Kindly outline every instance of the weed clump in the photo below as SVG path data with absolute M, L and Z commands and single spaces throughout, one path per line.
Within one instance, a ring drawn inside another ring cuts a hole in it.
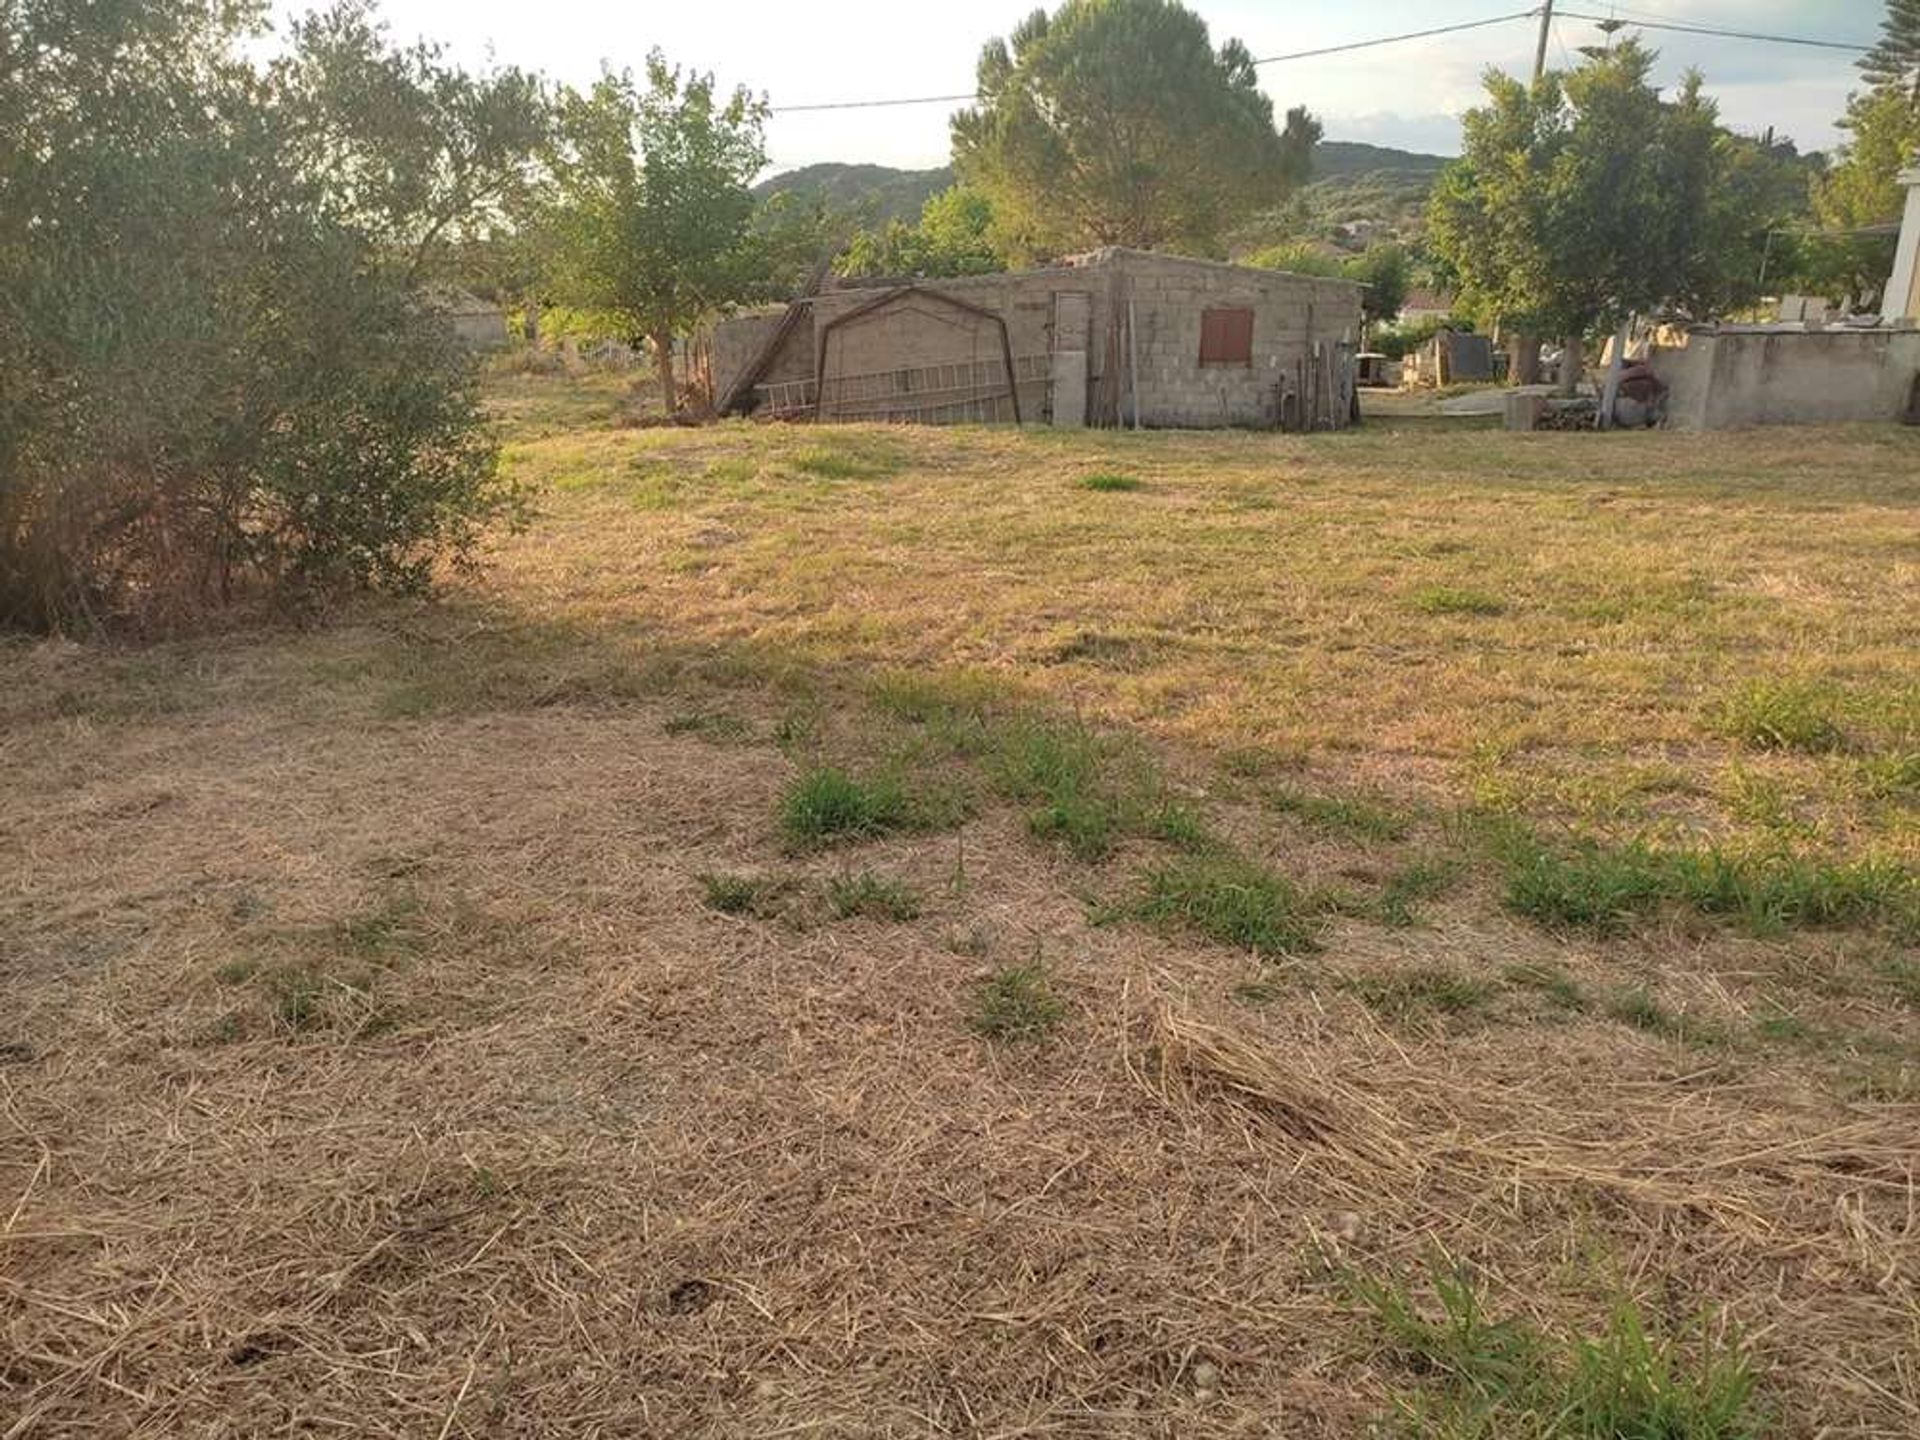
M 1144 488 L 1143 482 L 1136 477 L 1118 473 L 1098 472 L 1082 476 L 1077 483 L 1080 488 L 1092 491 L 1109 493 L 1138 491 Z
M 1360 1279 L 1352 1283 L 1357 1297 L 1375 1318 L 1401 1362 L 1423 1379 L 1417 1391 L 1398 1400 L 1401 1433 L 1442 1440 L 1497 1436 L 1505 1440 L 1758 1440 L 1770 1427 L 1759 1401 L 1755 1374 L 1738 1343 L 1716 1338 L 1703 1323 L 1695 1333 L 1669 1336 L 1650 1326 L 1630 1299 L 1617 1304 L 1603 1333 L 1560 1340 L 1519 1319 L 1492 1319 L 1467 1277 L 1449 1274 L 1433 1281 L 1440 1314 L 1430 1319 L 1404 1285 Z
M 862 873 L 856 876 L 836 877 L 829 882 L 827 893 L 829 908 L 837 919 L 862 917 L 901 922 L 913 920 L 921 914 L 922 904 L 918 892 L 903 882 L 869 873 Z
M 1417 966 L 1385 976 L 1354 978 L 1342 986 L 1382 1017 L 1403 1024 L 1431 1016 L 1457 1017 L 1483 1011 L 1497 994 L 1499 987 L 1443 966 Z
M 1471 589 L 1446 586 L 1429 586 L 1416 591 L 1411 598 L 1413 608 L 1423 613 L 1437 615 L 1497 616 L 1505 612 L 1507 604 L 1495 596 Z
M 1813 682 L 1761 679 L 1748 682 L 1724 702 L 1716 719 L 1721 733 L 1752 749 L 1822 753 L 1839 749 L 1844 743 L 1837 700 L 1830 690 Z
M 814 848 L 842 840 L 869 838 L 905 827 L 910 814 L 904 787 L 888 776 L 863 781 L 832 767 L 819 767 L 800 776 L 787 791 L 780 812 L 781 827 L 789 844 L 796 848 Z
M 1044 1038 L 1056 1028 L 1065 1014 L 1064 1004 L 1054 995 L 1044 968 L 1038 964 L 1001 967 L 976 987 L 969 1019 L 970 1028 L 989 1039 L 1006 1042 L 1034 1041 Z
M 1289 880 L 1247 859 L 1227 853 L 1190 857 L 1149 874 L 1146 893 L 1135 912 L 1139 918 L 1184 926 L 1209 938 L 1260 953 L 1297 954 L 1316 949 L 1312 908 L 1302 891 Z

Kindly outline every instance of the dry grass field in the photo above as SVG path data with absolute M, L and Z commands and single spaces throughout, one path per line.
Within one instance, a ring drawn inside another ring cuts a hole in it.
M 1920 433 L 1877 430 L 1691 436 L 1518 436 L 1416 422 L 1327 437 L 778 428 L 622 429 L 606 382 L 496 381 L 509 465 L 538 490 L 536 519 L 436 602 L 139 647 L 8 642 L 0 669 L 0 1437 L 103 1436 L 1435 1436 L 1667 1440 L 1920 1434 Z

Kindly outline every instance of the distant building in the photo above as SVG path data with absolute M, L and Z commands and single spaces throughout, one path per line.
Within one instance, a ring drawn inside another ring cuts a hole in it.
M 721 410 L 820 419 L 1090 426 L 1344 428 L 1354 407 L 1354 362 L 1361 321 L 1360 288 L 1355 282 L 1109 247 L 1042 269 L 955 279 L 843 280 L 778 312 L 744 315 L 719 323 L 712 340 L 713 376 Z
M 1452 293 L 1420 288 L 1408 290 L 1397 318 L 1397 324 L 1406 325 L 1426 320 L 1445 320 L 1452 316 L 1456 298 Z
M 464 345 L 476 349 L 504 348 L 509 342 L 507 322 L 502 307 L 458 287 L 442 287 L 431 292 L 427 302 L 432 309 L 446 318 L 455 338 Z

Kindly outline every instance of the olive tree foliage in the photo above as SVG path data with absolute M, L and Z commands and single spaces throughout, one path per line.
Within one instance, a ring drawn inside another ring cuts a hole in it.
M 1037 9 L 1004 40 L 996 37 L 985 46 L 977 67 L 978 103 L 952 118 L 953 159 L 962 182 L 991 202 L 1000 248 L 1018 258 L 1042 257 L 1096 244 L 1218 253 L 1225 230 L 1250 213 L 1276 205 L 1306 178 L 1321 128 L 1303 108 L 1288 112 L 1283 132 L 1275 129 L 1273 103 L 1260 91 L 1251 55 L 1237 39 L 1213 48 L 1205 22 L 1174 0 L 1067 0 L 1051 15 Z
M 299 168 L 321 185 L 330 205 L 399 257 L 410 279 L 431 277 L 455 241 L 507 231 L 526 213 L 544 177 L 539 158 L 551 140 L 555 112 L 540 76 L 508 66 L 475 76 L 446 62 L 438 48 L 425 42 L 401 48 L 390 43 L 368 0 L 341 0 L 331 8 L 293 22 L 293 49 L 277 70 Z
M 515 510 L 516 493 L 499 479 L 467 363 L 441 321 L 422 308 L 377 234 L 303 164 L 299 108 L 276 78 L 249 65 L 239 50 L 259 12 L 235 0 L 0 0 L 0 461 L 0 625 L 69 630 L 118 623 L 166 627 L 245 593 L 311 602 L 357 587 L 423 588 L 443 560 L 469 557 L 486 523 Z
M 761 276 L 762 245 L 754 227 L 755 205 L 748 185 L 765 164 L 764 131 L 767 106 L 741 88 L 722 98 L 711 75 L 684 72 L 653 52 L 642 84 L 625 72 L 605 74 L 588 93 L 566 96 L 563 108 L 563 146 L 557 165 L 557 289 L 573 303 L 609 312 L 652 346 L 666 410 L 677 409 L 672 344 L 703 318 L 751 297 Z
M 1429 241 L 1447 272 L 1456 277 L 1470 314 L 1524 331 L 1564 336 L 1573 344 L 1635 312 L 1651 313 L 1711 290 L 1722 237 L 1755 217 L 1713 209 L 1730 157 L 1697 73 L 1689 75 L 1671 102 L 1648 81 L 1654 54 L 1631 41 L 1594 56 L 1570 74 L 1549 73 L 1531 88 L 1497 71 L 1486 75 L 1488 102 L 1465 115 L 1463 157 L 1443 172 L 1431 203 Z

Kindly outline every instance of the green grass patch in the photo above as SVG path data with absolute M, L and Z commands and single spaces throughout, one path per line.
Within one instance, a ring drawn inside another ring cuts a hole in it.
M 1507 606 L 1499 597 L 1478 590 L 1447 586 L 1428 586 L 1415 591 L 1409 600 L 1413 608 L 1422 613 L 1436 615 L 1498 616 L 1506 612 Z
M 1561 967 L 1549 964 L 1528 962 L 1509 965 L 1502 970 L 1502 979 L 1508 986 L 1537 993 L 1557 1009 L 1574 1014 L 1583 1013 L 1591 1008 L 1591 1000 L 1576 980 Z
M 1398 1399 L 1397 1430 L 1428 1440 L 1759 1440 L 1772 1429 L 1760 1400 L 1756 1375 L 1738 1342 L 1723 1339 L 1704 1321 L 1674 1336 L 1649 1323 L 1630 1299 L 1616 1304 L 1603 1333 L 1559 1339 L 1518 1318 L 1493 1319 L 1470 1280 L 1460 1274 L 1435 1276 L 1432 1303 L 1417 1299 L 1404 1284 L 1355 1279 L 1353 1289 L 1416 1386 Z
M 1484 1012 L 1498 993 L 1499 985 L 1471 977 L 1445 966 L 1417 966 L 1382 976 L 1355 977 L 1342 982 L 1342 987 L 1384 1018 L 1401 1024 L 1433 1017 L 1460 1017 Z
M 1452 861 L 1442 858 L 1421 858 L 1402 866 L 1390 875 L 1367 909 L 1371 917 L 1389 928 L 1409 928 L 1420 922 L 1416 905 L 1443 893 L 1456 881 L 1460 867 Z
M 700 874 L 697 878 L 702 888 L 702 902 L 706 907 L 719 913 L 738 916 L 763 914 L 770 901 L 788 887 L 788 882 L 771 877 L 710 872 Z
M 664 723 L 665 734 L 676 736 L 694 735 L 718 744 L 739 743 L 752 738 L 752 728 L 746 721 L 737 716 L 721 712 L 688 712 L 670 716 Z
M 989 1039 L 1005 1042 L 1038 1041 L 1048 1036 L 1064 1018 L 1065 1007 L 1052 990 L 1045 968 L 1037 964 L 1001 967 L 975 987 L 968 1018 L 970 1028 Z
M 836 877 L 828 882 L 827 897 L 829 908 L 836 918 L 844 919 L 860 917 L 900 922 L 913 920 L 923 912 L 921 898 L 913 888 L 901 881 L 865 872 L 852 876 Z
M 1025 719 L 1001 727 L 995 735 L 987 767 L 993 783 L 1004 796 L 1038 806 L 1029 813 L 1029 827 L 1036 836 L 1061 843 L 1078 858 L 1091 861 L 1105 858 L 1119 838 L 1137 822 L 1144 809 L 1143 792 L 1156 783 L 1142 757 L 1122 755 L 1116 746 L 1082 726 Z
M 1618 993 L 1609 999 L 1605 1008 L 1606 1014 L 1617 1021 L 1661 1038 L 1689 1045 L 1716 1046 L 1726 1044 L 1730 1038 L 1725 1028 L 1717 1023 L 1668 1009 L 1647 989 L 1640 987 Z
M 1144 482 L 1134 476 L 1108 472 L 1097 472 L 1082 476 L 1076 483 L 1080 488 L 1102 493 L 1135 492 L 1144 489 Z
M 1148 874 L 1145 895 L 1131 913 L 1138 918 L 1186 928 L 1218 942 L 1261 953 L 1296 954 L 1315 950 L 1315 909 L 1297 885 L 1273 871 L 1229 852 L 1189 857 Z
M 890 446 L 844 439 L 832 443 L 808 445 L 798 450 L 789 461 L 793 469 L 816 478 L 832 480 L 860 480 L 889 478 L 901 472 L 904 464 L 897 450 Z
M 1840 699 L 1830 688 L 1811 681 L 1761 679 L 1748 682 L 1723 702 L 1715 717 L 1717 730 L 1751 749 L 1821 753 L 1839 749 L 1846 740 L 1840 725 Z
M 1402 818 L 1381 803 L 1357 797 L 1317 795 L 1288 784 L 1270 789 L 1265 797 L 1272 807 L 1313 827 L 1351 839 L 1366 842 L 1399 840 L 1407 834 L 1407 824 Z
M 1202 813 L 1195 807 L 1183 802 L 1167 801 L 1153 810 L 1147 819 L 1145 829 L 1148 836 L 1189 854 L 1202 854 L 1217 847 L 1220 843 Z
M 1508 908 L 1548 925 L 1611 935 L 1667 906 L 1731 919 L 1756 934 L 1771 935 L 1793 928 L 1885 923 L 1904 935 L 1920 925 L 1920 882 L 1895 860 L 1817 861 L 1783 854 L 1750 858 L 1702 849 L 1659 850 L 1639 842 L 1612 847 L 1589 841 L 1556 851 L 1527 836 L 1512 834 L 1499 845 L 1506 871 Z
M 907 794 L 899 781 L 886 775 L 862 780 L 833 767 L 820 767 L 802 774 L 790 786 L 781 804 L 780 821 L 785 840 L 795 848 L 815 848 L 835 842 L 870 838 L 906 827 L 911 814 Z

